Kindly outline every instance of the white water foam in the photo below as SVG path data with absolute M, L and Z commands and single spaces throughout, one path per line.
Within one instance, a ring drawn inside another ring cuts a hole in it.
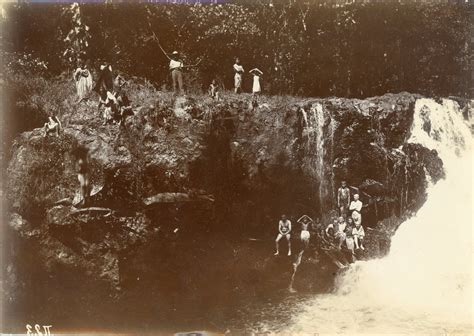
M 473 274 L 472 183 L 472 136 L 456 102 L 447 99 L 439 103 L 429 99 L 419 99 L 416 103 L 410 142 L 419 144 L 437 151 L 443 162 L 447 178 L 429 187 L 427 201 L 416 215 L 401 225 L 392 240 L 391 250 L 388 256 L 382 259 L 356 263 L 338 279 L 338 290 L 333 294 L 318 296 L 302 304 L 301 312 L 294 317 L 290 327 L 286 331 L 294 333 L 401 333 L 416 334 L 473 333 Z

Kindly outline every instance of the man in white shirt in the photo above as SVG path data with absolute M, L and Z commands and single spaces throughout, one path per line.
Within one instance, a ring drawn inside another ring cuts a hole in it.
M 242 73 L 244 73 L 244 68 L 240 65 L 240 61 L 239 58 L 236 58 L 235 63 L 233 66 L 234 72 L 235 72 L 234 79 L 234 87 L 235 93 L 238 93 L 242 91 L 241 84 L 242 86 Z
M 353 220 L 355 225 L 360 224 L 361 224 L 361 210 L 363 205 L 361 201 L 359 200 L 359 196 L 358 194 L 354 194 L 353 198 L 354 198 L 353 202 L 352 200 L 349 206 L 349 211 L 353 212 L 351 216 Z
M 179 54 L 177 51 L 173 51 L 170 61 L 169 68 L 171 72 L 173 85 L 173 90 L 176 94 L 177 90 L 177 85 L 179 89 L 179 93 L 182 94 L 183 92 L 183 82 L 182 73 L 183 63 L 179 58 Z
M 279 242 L 283 236 L 286 238 L 288 243 L 288 256 L 291 256 L 291 243 L 290 239 L 291 225 L 291 221 L 287 219 L 286 215 L 282 215 L 280 220 L 279 222 L 278 229 L 279 233 L 275 241 L 276 245 L 276 251 L 274 255 L 278 255 L 279 253 Z

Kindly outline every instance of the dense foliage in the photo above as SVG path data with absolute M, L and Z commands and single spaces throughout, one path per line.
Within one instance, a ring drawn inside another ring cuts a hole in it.
M 62 55 L 73 47 L 90 60 L 93 67 L 97 68 L 101 59 L 109 60 L 115 68 L 128 74 L 148 78 L 157 88 L 169 83 L 168 62 L 153 35 L 153 31 L 166 51 L 180 50 L 187 64 L 193 64 L 202 59 L 198 67 L 189 71 L 188 78 L 193 78 L 194 87 L 205 88 L 214 77 L 229 89 L 232 85 L 234 56 L 239 56 L 245 69 L 259 67 L 264 73 L 263 79 L 264 91 L 274 94 L 363 97 L 403 91 L 416 92 L 428 95 L 449 95 L 468 96 L 470 83 L 469 57 L 469 38 L 470 22 L 468 5 L 458 4 L 394 3 L 390 2 L 353 4 L 338 6 L 323 5 L 315 1 L 290 1 L 275 3 L 252 4 L 235 2 L 223 5 L 162 5 L 121 3 L 117 4 L 80 4 L 80 10 L 69 5 L 14 4 L 6 5 L 1 41 L 2 49 L 10 52 L 30 54 L 47 64 L 49 74 L 57 74 L 75 67 L 75 62 Z M 251 79 L 248 74 L 244 79 L 244 89 L 250 90 Z

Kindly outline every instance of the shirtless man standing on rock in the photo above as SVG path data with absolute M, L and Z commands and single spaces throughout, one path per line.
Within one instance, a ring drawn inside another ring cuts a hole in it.
M 350 191 L 345 180 L 341 182 L 341 187 L 338 189 L 337 198 L 338 207 L 339 211 L 339 215 L 344 217 L 345 220 L 348 216 L 348 212 L 350 203 Z
M 288 256 L 291 256 L 291 240 L 290 242 L 291 234 L 290 236 L 291 228 L 291 221 L 287 219 L 286 215 L 282 215 L 280 220 L 279 223 L 278 229 L 279 233 L 275 241 L 276 243 L 276 251 L 274 255 L 279 255 L 279 241 L 284 237 L 287 239 L 288 243 Z

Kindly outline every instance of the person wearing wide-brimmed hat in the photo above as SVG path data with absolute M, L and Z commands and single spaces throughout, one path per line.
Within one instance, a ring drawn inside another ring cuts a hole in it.
M 173 51 L 171 55 L 170 60 L 169 68 L 171 72 L 173 85 L 173 90 L 176 94 L 177 90 L 177 86 L 181 95 L 183 92 L 183 77 L 182 75 L 183 63 L 179 58 L 179 54 L 177 51 Z

